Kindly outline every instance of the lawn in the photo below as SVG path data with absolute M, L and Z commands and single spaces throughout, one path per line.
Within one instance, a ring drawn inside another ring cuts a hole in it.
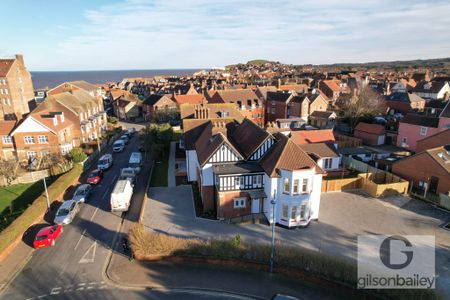
M 166 150 L 168 151 L 164 151 L 160 160 L 155 160 L 155 163 L 153 168 L 152 177 L 150 185 L 151 187 L 166 186 L 168 185 L 167 179 L 168 175 L 168 163 L 170 148 Z
M 13 213 L 17 212 L 22 211 L 38 197 L 44 190 L 43 181 L 38 181 L 38 182 L 26 184 L 20 184 L 4 187 L 0 187 L 0 215 L 10 214 L 9 207 L 12 202 L 13 205 Z

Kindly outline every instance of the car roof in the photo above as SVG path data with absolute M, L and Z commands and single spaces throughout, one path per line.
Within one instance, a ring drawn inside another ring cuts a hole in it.
M 42 229 L 41 228 L 37 234 L 37 236 L 45 235 L 49 234 L 49 231 L 56 225 L 52 225 L 44 227 Z
M 74 200 L 67 200 L 63 202 L 59 208 L 59 209 L 62 208 L 67 208 L 71 206 L 73 204 L 71 203 L 76 203 L 76 201 Z
M 108 153 L 109 154 L 105 154 L 100 157 L 100 160 L 110 158 L 112 157 L 112 155 Z
M 85 189 L 91 186 L 89 185 L 91 184 L 82 184 L 76 189 L 78 190 Z
M 119 139 L 120 140 L 117 140 L 113 143 L 115 144 L 120 143 L 120 144 L 124 143 L 124 141 Z

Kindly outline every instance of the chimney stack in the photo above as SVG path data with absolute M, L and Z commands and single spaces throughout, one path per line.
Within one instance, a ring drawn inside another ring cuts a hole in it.
M 24 62 L 23 55 L 19 54 L 16 54 L 15 57 L 17 61 L 19 61 L 23 66 L 24 64 Z

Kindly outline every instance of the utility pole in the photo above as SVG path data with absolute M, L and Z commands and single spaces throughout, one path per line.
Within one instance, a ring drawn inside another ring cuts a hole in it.
M 275 248 L 275 233 L 276 213 L 276 191 L 275 189 L 273 199 L 271 200 L 273 216 L 272 214 L 272 233 L 271 252 L 269 266 L 269 273 L 272 273 L 273 271 L 274 256 Z
M 47 205 L 48 209 L 47 212 L 51 211 L 50 210 L 50 203 L 48 193 L 46 182 L 46 177 L 43 177 L 43 181 L 45 190 Z

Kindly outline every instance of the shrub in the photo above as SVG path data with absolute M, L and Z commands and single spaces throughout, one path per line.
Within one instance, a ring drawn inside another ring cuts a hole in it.
M 74 148 L 69 152 L 69 156 L 74 163 L 80 163 L 86 160 L 87 156 L 81 148 Z
M 47 210 L 47 205 L 45 192 L 39 196 L 33 202 L 25 211 L 4 230 L 0 234 L 0 252 L 1 252 L 25 232 L 41 214 Z M 59 177 L 59 178 L 48 187 L 49 201 L 57 200 L 55 198 L 62 194 L 73 181 L 81 175 L 82 171 L 82 165 L 75 165 L 73 169 Z
M 117 117 L 114 117 L 111 116 L 107 117 L 107 122 L 113 124 L 117 124 L 118 120 Z

